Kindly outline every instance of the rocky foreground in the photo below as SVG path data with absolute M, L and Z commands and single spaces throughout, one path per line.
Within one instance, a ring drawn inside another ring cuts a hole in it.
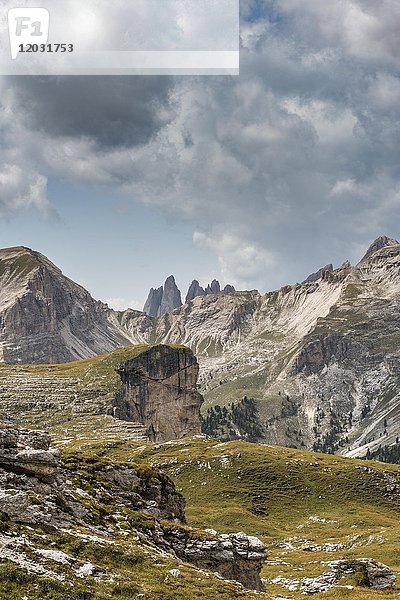
M 186 492 L 197 489 L 200 503 L 207 485 L 207 479 L 192 484 L 202 472 L 216 477 L 220 471 L 228 486 L 233 462 L 241 465 L 234 489 L 240 486 L 245 470 L 253 466 L 247 460 L 247 445 L 234 456 L 229 446 L 219 458 L 218 445 L 201 451 L 202 440 L 142 446 L 114 442 L 76 450 L 60 451 L 52 447 L 50 438 L 45 432 L 20 429 L 9 421 L 0 423 L 0 597 L 27 598 L 145 598 L 152 600 L 200 597 L 212 599 L 252 598 L 256 593 L 267 599 L 279 587 L 304 594 L 318 594 L 344 585 L 348 581 L 367 590 L 395 590 L 395 575 L 389 567 L 371 558 L 335 558 L 322 563 L 322 573 L 315 576 L 300 575 L 279 576 L 271 565 L 280 563 L 268 556 L 265 544 L 257 537 L 240 532 L 219 534 L 216 530 L 188 527 L 184 498 L 168 475 L 155 466 L 154 457 L 179 456 L 159 463 L 176 474 L 192 468 Z M 209 489 L 216 497 L 220 494 L 223 521 L 230 516 L 230 508 L 222 508 L 229 494 L 240 512 L 240 496 Z M 305 550 L 312 553 L 333 552 L 345 546 L 325 542 L 326 548 L 309 543 Z M 386 483 L 389 495 L 384 501 L 387 508 L 395 502 L 394 477 Z M 205 522 L 211 521 L 219 503 L 214 501 L 209 516 L 206 508 L 200 518 Z M 304 537 L 282 541 L 281 548 L 294 548 Z M 258 503 L 263 496 L 264 485 L 260 482 L 257 488 Z M 205 458 L 200 462 L 195 456 L 199 449 Z M 254 514 L 263 514 L 260 503 Z M 314 522 L 327 521 L 313 516 Z
M 110 565 L 109 571 L 94 562 L 84 562 L 59 547 L 56 538 L 66 535 L 87 541 L 101 549 L 111 547 L 116 563 L 123 559 L 124 550 L 117 545 L 121 536 L 131 540 L 154 556 L 167 556 L 178 565 L 184 561 L 211 572 L 217 572 L 222 578 L 239 582 L 250 589 L 261 590 L 263 586 L 259 574 L 266 555 L 265 546 L 257 538 L 241 533 L 219 535 L 214 531 L 198 531 L 185 526 L 185 500 L 168 477 L 153 468 L 133 465 L 121 466 L 99 458 L 62 460 L 59 450 L 51 447 L 49 436 L 42 432 L 19 429 L 9 423 L 1 422 L 0 427 L 0 510 L 2 526 L 0 541 L 2 561 L 10 562 L 29 573 L 63 582 L 71 582 L 82 577 L 89 578 L 89 588 L 95 582 L 119 580 Z M 170 571 L 170 577 L 179 577 L 180 571 Z

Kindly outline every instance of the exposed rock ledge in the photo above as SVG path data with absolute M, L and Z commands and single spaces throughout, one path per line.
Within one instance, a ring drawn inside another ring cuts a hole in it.
M 153 468 L 133 465 L 118 465 L 92 457 L 86 460 L 78 455 L 70 457 L 67 464 L 63 463 L 58 450 L 51 448 L 49 435 L 40 432 L 19 430 L 10 423 L 0 423 L 0 514 L 3 524 L 8 521 L 28 526 L 38 526 L 45 525 L 60 529 L 85 528 L 97 534 L 106 535 L 111 541 L 117 532 L 116 523 L 124 510 L 137 515 L 132 521 L 131 535 L 161 552 L 168 552 L 172 557 L 192 563 L 200 568 L 220 573 L 222 577 L 240 582 L 250 589 L 263 590 L 260 576 L 262 564 L 266 557 L 265 547 L 257 538 L 241 533 L 220 536 L 214 531 L 198 531 L 185 526 L 184 497 L 176 490 L 172 481 L 164 474 Z M 15 550 L 12 560 L 24 564 Z M 40 548 L 34 552 L 45 555 Z M 98 514 L 103 515 L 99 522 Z

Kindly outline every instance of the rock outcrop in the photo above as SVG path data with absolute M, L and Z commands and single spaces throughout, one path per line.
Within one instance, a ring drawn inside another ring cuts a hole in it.
M 325 593 L 334 588 L 340 587 L 343 580 L 355 576 L 358 587 L 382 591 L 396 590 L 396 578 L 392 570 L 386 565 L 370 558 L 361 558 L 361 559 L 329 561 L 329 570 L 316 577 L 304 577 L 300 579 L 287 579 L 280 577 L 270 580 L 262 580 L 266 583 L 280 584 L 293 591 L 301 591 L 303 595 L 311 595 Z
M 44 481 L 53 481 L 58 471 L 60 454 L 58 450 L 50 447 L 50 435 L 40 431 L 20 430 L 5 422 L 0 422 L 0 468 L 8 471 L 30 475 L 34 476 L 38 479 Z
M 259 575 L 263 564 L 267 557 L 265 546 L 259 539 L 253 536 L 249 536 L 242 532 L 219 535 L 214 530 L 207 530 L 208 537 L 201 539 L 193 537 L 187 529 L 163 530 L 163 539 L 173 550 L 177 556 L 183 560 L 194 563 L 199 567 L 211 571 L 216 571 L 226 579 L 238 581 L 250 589 L 263 590 L 264 588 Z
M 49 557 L 69 569 L 75 568 L 75 576 L 81 576 L 82 568 L 91 575 L 96 567 L 89 562 L 81 566 L 76 557 L 57 548 L 57 540 L 68 532 L 98 545 L 100 556 L 104 553 L 104 544 L 112 545 L 114 560 L 118 560 L 118 551 L 123 557 L 124 547 L 119 550 L 122 521 L 125 534 L 136 540 L 136 546 L 144 545 L 147 553 L 150 547 L 160 556 L 165 555 L 192 563 L 200 568 L 218 572 L 223 578 L 235 580 L 252 589 L 262 590 L 260 571 L 266 556 L 265 547 L 258 539 L 242 533 L 219 536 L 215 531 L 202 532 L 185 526 L 184 499 L 168 476 L 151 467 L 115 464 L 109 461 L 87 460 L 78 454 L 69 456 L 67 464 L 62 461 L 58 450 L 51 448 L 49 436 L 41 432 L 21 430 L 11 423 L 0 422 L 0 498 L 1 532 L 7 529 L 7 522 L 26 528 L 21 539 L 0 533 L 3 560 L 11 560 L 32 572 L 58 579 L 57 575 L 45 565 Z M 50 550 L 36 546 L 42 539 L 34 534 L 32 527 L 50 526 L 57 534 Z M 36 557 L 36 565 L 26 555 L 26 548 Z M 81 532 L 84 527 L 89 532 L 85 535 Z
M 364 587 L 376 590 L 391 590 L 396 589 L 395 583 L 396 578 L 393 572 L 388 566 L 369 558 L 360 558 L 362 559 L 344 560 L 339 560 L 330 562 L 330 566 L 336 575 L 338 580 L 351 574 L 360 574 L 361 577 L 359 581 L 360 585 Z
M 67 365 L 31 366 L 0 365 L 0 414 L 15 418 L 29 427 L 45 426 L 51 431 L 61 423 L 66 437 L 77 437 L 82 427 L 91 429 L 91 421 L 95 422 L 103 437 L 112 432 L 122 437 L 138 440 L 160 440 L 164 441 L 201 434 L 200 408 L 204 399 L 197 390 L 198 362 L 192 351 L 184 347 L 135 345 L 96 358 Z
M 316 272 L 311 274 L 302 282 L 303 284 L 316 282 L 317 281 L 321 278 L 324 272 L 333 272 L 334 269 L 332 264 L 330 264 L 323 267 Z
M 153 441 L 166 441 L 195 435 L 201 433 L 201 426 L 200 409 L 203 399 L 196 388 L 199 368 L 196 358 L 192 352 L 186 348 L 172 348 L 168 346 L 160 345 L 150 349 L 122 365 L 117 370 L 122 380 L 123 388 L 115 399 L 113 413 L 118 418 L 139 422 L 145 425 L 148 437 Z

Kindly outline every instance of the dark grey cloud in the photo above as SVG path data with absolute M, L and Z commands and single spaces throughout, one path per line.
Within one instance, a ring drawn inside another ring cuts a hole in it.
M 14 107 L 27 128 L 45 133 L 51 137 L 89 137 L 103 147 L 124 146 L 135 146 L 147 143 L 154 134 L 169 121 L 172 115 L 163 108 L 167 105 L 168 95 L 173 82 L 167 77 L 103 77 L 99 76 L 29 77 L 7 77 L 13 92 Z

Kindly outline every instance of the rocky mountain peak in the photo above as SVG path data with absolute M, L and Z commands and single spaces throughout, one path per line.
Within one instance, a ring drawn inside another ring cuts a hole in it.
M 197 297 L 205 295 L 205 291 L 203 287 L 202 288 L 197 280 L 193 280 L 189 287 L 186 297 L 185 301 L 186 303 L 192 300 Z
M 15 276 L 21 273 L 26 274 L 42 266 L 44 266 L 58 273 L 63 273 L 60 269 L 45 256 L 39 252 L 23 246 L 18 246 L 0 249 L 0 263 L 3 267 L 2 272 L 8 267 L 13 270 L 13 275 Z
M 0 311 L 2 322 L 0 334 L 0 359 L 6 362 L 66 362 L 80 358 L 87 358 L 130 342 L 127 333 L 121 330 L 117 322 L 112 322 L 112 312 L 105 306 L 93 299 L 85 289 L 65 276 L 60 269 L 41 253 L 22 246 L 0 249 Z
M 182 305 L 181 293 L 176 284 L 174 276 L 170 275 L 166 280 L 163 286 L 156 289 L 151 288 L 147 299 L 143 309 L 143 312 L 152 317 L 157 317 L 172 311 Z
M 205 291 L 207 295 L 208 294 L 219 294 L 221 291 L 220 285 L 219 281 L 214 279 L 207 287 Z
M 380 236 L 372 242 L 363 258 L 360 260 L 359 265 L 363 263 L 372 255 L 383 248 L 390 246 L 394 246 L 399 245 L 398 241 L 392 238 L 385 236 Z
M 181 293 L 176 284 L 173 274 L 166 279 L 160 307 L 160 315 L 165 314 L 171 312 L 182 305 Z
M 147 299 L 143 309 L 144 313 L 151 317 L 157 317 L 171 312 L 182 305 L 181 293 L 176 284 L 174 276 L 170 275 L 167 279 L 164 285 L 157 289 L 151 288 Z M 219 281 L 215 279 L 204 288 L 200 285 L 198 280 L 193 280 L 189 287 L 185 300 L 186 304 L 197 297 L 212 294 L 230 294 L 235 293 L 235 289 L 233 285 L 227 284 L 222 291 L 221 286 Z

